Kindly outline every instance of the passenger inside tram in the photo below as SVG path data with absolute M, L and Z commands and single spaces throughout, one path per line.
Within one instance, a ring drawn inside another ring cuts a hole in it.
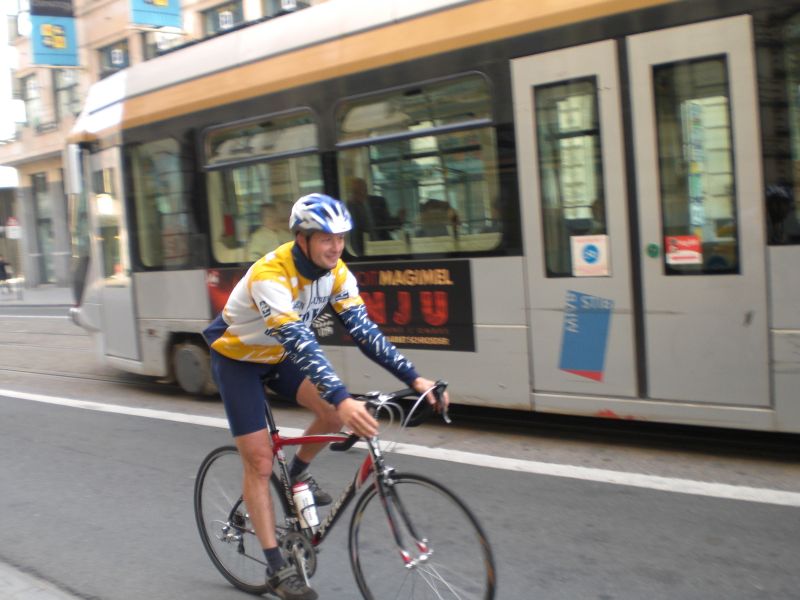
M 255 230 L 251 234 L 247 244 L 247 256 L 249 260 L 256 260 L 284 243 L 291 241 L 293 237 L 287 226 L 290 209 L 282 203 L 276 204 L 262 204 L 260 211 L 261 225 Z
M 425 237 L 432 236 L 442 236 L 455 235 L 459 224 L 459 217 L 457 213 L 446 201 L 435 199 L 428 199 L 421 207 L 416 235 Z

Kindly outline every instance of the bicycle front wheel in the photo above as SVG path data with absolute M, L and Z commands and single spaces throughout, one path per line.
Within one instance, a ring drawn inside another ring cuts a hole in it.
M 349 541 L 351 563 L 358 586 L 366 600 L 408 599 L 413 600 L 492 600 L 495 592 L 495 569 L 491 547 L 477 520 L 463 502 L 445 487 L 423 476 L 398 473 L 388 491 L 388 498 L 397 530 L 404 542 L 404 549 L 411 554 L 412 564 L 404 560 L 397 545 L 380 496 L 375 485 L 366 490 L 356 505 L 350 526 Z M 415 542 L 414 533 L 423 546 L 419 547 Z
M 249 518 L 249 513 L 241 495 L 243 472 L 240 456 L 234 446 L 219 447 L 210 453 L 201 464 L 195 483 L 194 496 L 195 517 L 203 544 L 213 563 L 225 578 L 236 587 L 248 593 L 261 594 L 267 591 L 265 570 L 266 565 L 262 549 Z M 281 513 L 281 504 L 279 500 L 275 505 L 276 513 Z M 275 481 L 270 483 L 275 489 Z M 281 514 L 275 514 L 279 519 Z

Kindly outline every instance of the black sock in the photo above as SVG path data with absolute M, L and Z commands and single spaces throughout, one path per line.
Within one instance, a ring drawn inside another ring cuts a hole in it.
M 270 576 L 276 573 L 285 566 L 285 561 L 278 547 L 262 549 L 268 565 L 268 573 Z
M 289 474 L 290 478 L 294 479 L 298 475 L 304 472 L 308 467 L 310 463 L 305 462 L 300 459 L 296 456 L 294 456 L 290 464 L 289 469 Z

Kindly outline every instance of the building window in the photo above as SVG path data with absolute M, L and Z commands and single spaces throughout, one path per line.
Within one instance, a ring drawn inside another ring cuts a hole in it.
M 264 15 L 268 17 L 272 17 L 296 11 L 310 6 L 310 2 L 307 0 L 264 0 L 262 1 Z
M 158 56 L 167 51 L 182 45 L 184 41 L 183 34 L 176 31 L 165 31 L 159 30 L 144 32 L 141 34 L 142 38 L 143 56 L 144 60 L 150 60 Z
M 241 0 L 223 4 L 202 12 L 203 22 L 203 31 L 205 36 L 209 36 L 232 28 L 244 22 L 243 9 L 243 5 Z
M 36 127 L 40 124 L 42 117 L 42 106 L 39 83 L 35 74 L 26 77 L 21 80 L 21 85 L 25 107 L 25 116 L 27 125 Z
M 53 87 L 55 99 L 56 117 L 57 121 L 77 115 L 80 111 L 80 102 L 78 80 L 78 71 L 71 69 L 55 69 L 53 72 Z
M 129 57 L 128 44 L 127 40 L 122 40 L 99 49 L 98 52 L 100 56 L 100 72 L 99 76 L 101 79 L 110 75 L 129 66 Z

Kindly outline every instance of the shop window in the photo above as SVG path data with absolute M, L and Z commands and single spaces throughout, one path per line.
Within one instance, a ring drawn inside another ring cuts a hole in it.
M 54 245 L 53 212 L 52 200 L 48 191 L 48 184 L 45 172 L 31 175 L 31 183 L 36 224 L 36 235 L 40 276 L 44 282 L 51 282 L 55 280 L 53 260 Z

